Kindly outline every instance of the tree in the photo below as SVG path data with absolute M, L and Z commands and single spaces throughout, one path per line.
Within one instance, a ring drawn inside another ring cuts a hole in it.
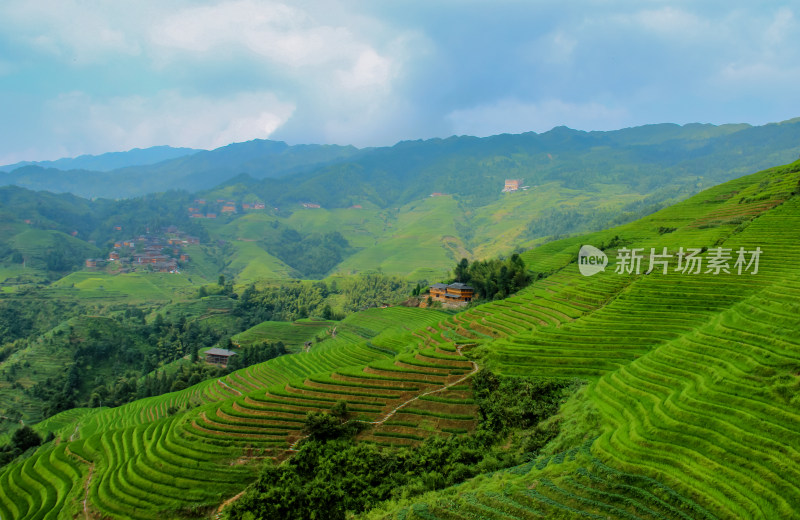
M 29 426 L 25 425 L 16 430 L 12 436 L 11 443 L 13 448 L 14 448 L 20 453 L 21 453 L 32 447 L 41 445 L 42 440 L 38 433 Z
M 324 442 L 340 438 L 347 438 L 353 436 L 364 428 L 365 424 L 355 421 L 347 421 L 350 416 L 346 401 L 337 401 L 328 413 L 312 411 L 308 412 L 306 416 L 304 431 L 308 434 L 311 441 L 319 441 Z
M 456 282 L 468 283 L 470 279 L 469 268 L 469 262 L 466 258 L 462 258 L 460 262 L 455 266 L 454 273 Z

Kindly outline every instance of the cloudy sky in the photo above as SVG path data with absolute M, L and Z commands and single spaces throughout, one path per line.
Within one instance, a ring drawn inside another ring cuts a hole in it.
M 713 0 L 697 1 L 616 0 L 524 1 L 378 1 L 154 0 L 2 0 L 0 12 L 0 164 L 168 144 L 207 149 L 256 138 L 280 139 L 292 143 L 333 143 L 363 146 L 390 145 L 404 139 L 544 131 L 560 124 L 584 130 L 604 130 L 657 122 L 764 123 L 800 117 L 800 8 L 792 1 Z

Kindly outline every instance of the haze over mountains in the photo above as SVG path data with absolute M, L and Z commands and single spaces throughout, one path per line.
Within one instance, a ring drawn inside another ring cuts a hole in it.
M 588 132 L 559 127 L 544 133 L 505 134 L 484 138 L 454 136 L 450 138 L 400 142 L 390 147 L 357 149 L 351 146 L 325 145 L 289 145 L 278 141 L 260 140 L 237 143 L 209 151 L 161 147 L 35 163 L 20 163 L 0 168 L 0 185 L 16 185 L 35 190 L 72 193 L 84 197 L 123 198 L 170 190 L 199 191 L 209 189 L 244 174 L 257 180 L 293 178 L 287 182 L 261 182 L 261 192 L 280 192 L 274 203 L 316 198 L 328 205 L 345 206 L 351 198 L 366 197 L 381 207 L 439 190 L 478 198 L 486 180 L 494 182 L 505 177 L 520 177 L 530 184 L 556 179 L 571 187 L 637 177 L 636 183 L 658 185 L 677 176 L 700 176 L 706 185 L 797 158 L 800 151 L 800 119 L 762 126 L 691 124 L 686 125 L 660 124 L 603 132 Z M 349 179 L 344 191 L 333 185 L 343 178 Z M 252 186 L 258 184 L 244 178 Z
M 64 171 L 81 169 L 105 172 L 130 166 L 139 166 L 148 165 L 196 153 L 201 150 L 186 148 L 176 148 L 169 146 L 163 145 L 142 149 L 136 148 L 123 152 L 110 152 L 97 155 L 83 155 L 73 158 L 63 158 L 52 161 L 24 161 L 10 165 L 0 166 L 0 171 L 10 172 L 26 166 L 37 166 L 43 168 L 52 168 Z

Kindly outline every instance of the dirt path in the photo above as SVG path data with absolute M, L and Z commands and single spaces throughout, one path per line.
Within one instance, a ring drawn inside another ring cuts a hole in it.
M 86 520 L 90 520 L 91 518 L 89 511 L 89 492 L 95 465 L 82 457 L 72 452 L 67 445 L 65 449 L 65 453 L 72 457 L 89 466 L 88 477 L 85 484 L 85 493 L 83 501 L 83 507 L 84 517 Z
M 446 384 L 440 388 L 419 394 L 402 403 L 390 411 L 378 421 L 358 421 L 377 426 L 384 423 L 400 410 L 409 404 L 419 399 L 424 396 L 443 391 L 464 381 L 476 373 L 479 369 L 478 364 L 470 360 L 472 366 L 472 370 L 469 373 L 454 381 Z M 300 442 L 308 437 L 308 434 L 297 439 L 288 449 L 288 451 L 297 451 L 296 447 Z M 457 347 L 457 354 L 463 357 L 463 353 L 461 351 L 461 346 Z
M 215 519 L 221 518 L 221 514 L 224 508 L 236 501 L 243 496 L 246 491 L 246 489 L 236 495 L 224 501 L 218 508 L 215 515 Z
M 78 436 L 78 430 L 80 423 L 76 424 L 75 428 L 69 439 L 70 442 L 74 441 L 77 434 Z
M 221 378 L 216 381 L 221 385 L 226 387 L 232 391 L 237 393 L 239 396 L 243 396 L 242 392 L 232 387 L 226 383 L 225 383 Z
M 464 381 L 476 373 L 479 369 L 478 364 L 470 360 L 473 369 L 467 374 L 454 381 L 446 384 L 440 388 L 420 394 L 402 403 L 387 413 L 384 417 L 377 421 L 368 421 L 367 423 L 373 425 L 381 425 L 404 407 L 424 396 L 443 391 Z M 215 519 L 220 519 L 223 509 L 243 496 L 246 490 L 243 491 L 223 502 L 216 511 Z M 287 451 L 297 451 L 296 446 L 309 435 L 306 435 L 299 438 L 289 447 Z M 456 350 L 459 356 L 463 357 L 462 349 L 463 345 L 457 347 Z M 219 378 L 218 382 L 231 388 Z

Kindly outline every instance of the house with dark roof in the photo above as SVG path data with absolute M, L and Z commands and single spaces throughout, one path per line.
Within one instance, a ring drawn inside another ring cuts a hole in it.
M 237 353 L 226 349 L 216 348 L 212 348 L 205 352 L 205 358 L 207 362 L 223 366 L 227 366 L 229 359 Z

